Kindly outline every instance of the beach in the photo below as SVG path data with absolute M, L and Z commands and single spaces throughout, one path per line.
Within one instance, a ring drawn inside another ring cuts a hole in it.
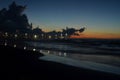
M 1 66 L 1 70 L 2 76 L 4 79 L 15 80 L 28 80 L 45 79 L 77 79 L 90 80 L 88 79 L 97 80 L 118 80 L 120 79 L 120 75 L 109 73 L 104 72 L 100 71 L 87 69 L 83 68 L 80 68 L 60 63 L 51 61 L 40 60 L 39 58 L 44 56 L 44 55 L 38 52 L 37 52 L 26 50 L 19 49 L 7 46 L 0 46 L 1 53 L 0 60 L 2 65 Z

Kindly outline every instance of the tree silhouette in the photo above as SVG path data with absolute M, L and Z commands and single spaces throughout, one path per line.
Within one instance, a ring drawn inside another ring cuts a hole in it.
M 11 2 L 13 3 L 9 6 L 8 10 L 5 8 L 4 7 L 1 11 L 0 9 L 0 30 L 4 31 L 13 32 L 17 32 L 15 31 L 22 32 L 26 32 L 32 29 L 32 26 L 28 23 L 28 19 L 26 15 L 27 14 L 22 14 L 26 7 L 26 6 L 17 5 L 15 2 Z

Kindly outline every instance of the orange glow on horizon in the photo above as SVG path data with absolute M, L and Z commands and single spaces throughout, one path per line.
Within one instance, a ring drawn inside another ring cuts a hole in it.
M 94 33 L 89 33 L 91 34 L 87 33 L 86 34 L 82 34 L 79 36 L 75 36 L 73 35 L 69 38 L 94 38 L 107 39 L 120 39 L 120 34 L 111 34 L 103 33 L 105 34 L 101 33 L 102 34 L 98 33 L 100 34 Z

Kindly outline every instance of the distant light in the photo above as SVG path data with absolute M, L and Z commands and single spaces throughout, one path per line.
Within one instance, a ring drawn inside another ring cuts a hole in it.
M 57 33 L 55 36 L 55 39 L 57 39 Z
M 8 36 L 8 34 L 9 33 L 5 32 L 5 36 Z
M 45 34 L 41 34 L 42 38 L 44 35 Z
M 57 33 L 55 36 L 57 37 Z
M 60 57 L 62 55 L 60 51 L 59 54 Z
M 40 54 L 42 51 L 43 50 L 40 50 Z
M 25 37 L 26 36 L 29 34 L 25 33 Z
M 16 46 L 16 44 L 14 44 L 14 49 Z
M 13 35 L 15 36 L 15 38 L 19 36 L 17 34 Z
M 4 45 L 7 46 L 7 45 L 6 41 Z
M 49 49 L 48 52 L 49 53 L 50 53 Z
M 63 39 L 64 38 L 62 32 L 60 36 L 62 37 L 59 38 Z
M 44 34 L 41 34 L 43 40 L 44 37 Z
M 26 46 L 24 46 L 24 51 L 26 48 Z
M 35 40 L 37 37 L 37 35 L 34 35 Z
M 49 36 L 49 39 L 51 39 L 51 36 Z
M 62 32 L 61 35 L 62 36 L 63 36 Z
M 67 53 L 64 53 L 64 56 L 67 56 Z
M 66 32 L 65 37 L 67 40 L 68 35 Z
M 34 51 L 36 51 L 35 47 L 33 50 Z
M 67 32 L 65 35 L 66 36 L 68 36 Z

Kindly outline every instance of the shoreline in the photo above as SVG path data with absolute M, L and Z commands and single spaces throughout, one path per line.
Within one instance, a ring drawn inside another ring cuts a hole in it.
M 38 60 L 38 58 L 43 56 L 45 56 L 40 53 L 32 51 L 19 49 L 6 46 L 1 46 L 0 44 L 1 56 L 0 60 L 2 64 L 1 72 L 5 73 L 1 75 L 6 76 L 9 80 L 13 79 L 14 80 L 23 80 L 21 79 L 28 80 L 32 80 L 44 78 L 51 79 L 58 79 L 59 76 L 59 79 L 70 79 L 68 78 L 75 79 L 79 79 L 90 80 L 88 79 L 97 80 L 118 80 L 120 79 L 119 75 L 97 71 L 82 68 L 72 67 L 74 66 L 65 65 L 60 63 L 48 61 L 40 60 Z M 45 76 L 47 77 L 44 77 Z

